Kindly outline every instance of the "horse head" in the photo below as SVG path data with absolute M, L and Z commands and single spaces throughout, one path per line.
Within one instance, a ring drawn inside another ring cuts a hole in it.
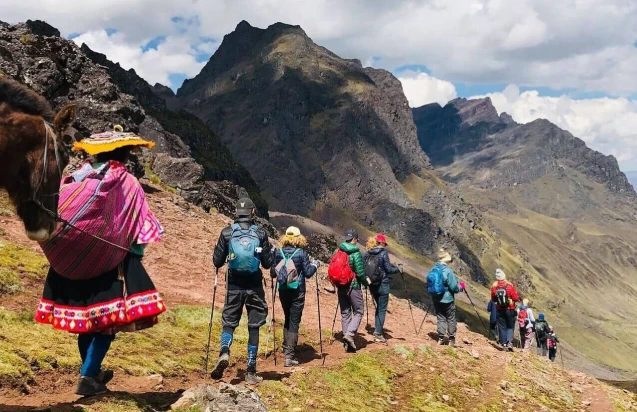
M 59 194 L 58 194 L 62 177 L 62 172 L 69 162 L 69 155 L 64 141 L 64 133 L 74 122 L 77 108 L 73 105 L 67 105 L 56 114 L 52 126 L 43 120 L 31 128 L 37 135 L 32 140 L 39 143 L 33 144 L 24 157 L 20 170 L 21 183 L 15 192 L 10 194 L 14 201 L 18 215 L 23 221 L 28 239 L 36 241 L 46 241 L 54 234 L 59 225 L 57 218 Z

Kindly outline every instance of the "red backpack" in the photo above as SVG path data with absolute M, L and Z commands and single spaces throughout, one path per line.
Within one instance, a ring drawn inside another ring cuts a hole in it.
M 349 264 L 349 255 L 345 252 L 339 249 L 331 260 L 328 269 L 328 276 L 330 281 L 334 286 L 341 287 L 348 286 L 355 277 L 355 275 Z
M 526 328 L 527 323 L 528 319 L 528 313 L 526 309 L 522 309 L 519 311 L 518 318 L 519 327 L 522 329 Z

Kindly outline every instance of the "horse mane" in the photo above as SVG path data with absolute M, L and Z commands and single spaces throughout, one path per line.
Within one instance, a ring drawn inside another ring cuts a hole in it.
M 7 77 L 0 77 L 0 103 L 5 103 L 9 105 L 14 109 L 29 115 L 41 116 L 48 121 L 52 120 L 54 114 L 48 102 L 41 96 L 26 86 L 18 82 Z

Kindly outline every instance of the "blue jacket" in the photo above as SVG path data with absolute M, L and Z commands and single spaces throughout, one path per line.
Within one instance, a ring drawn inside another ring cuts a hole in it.
M 441 303 L 451 303 L 455 301 L 454 295 L 460 291 L 458 280 L 453 270 L 446 264 L 441 262 L 437 262 L 434 267 L 437 266 L 441 266 L 443 275 L 444 283 L 447 289 L 443 296 L 439 301 Z
M 495 302 L 494 302 L 491 300 L 490 300 L 487 307 L 487 311 L 490 312 L 490 323 L 494 324 L 495 323 L 497 322 L 497 311 Z
M 399 268 L 391 263 L 388 253 L 385 248 L 379 247 L 371 249 L 366 253 L 366 255 L 376 256 L 376 259 L 378 259 L 378 265 L 380 272 L 381 283 L 389 283 L 391 280 L 390 274 L 395 274 L 400 272 Z
M 300 248 L 292 258 L 292 260 L 299 276 L 298 283 L 298 289 L 301 293 L 306 291 L 305 278 L 311 278 L 317 271 L 317 267 L 311 264 L 307 253 L 304 249 Z M 273 264 L 271 268 L 271 277 L 276 278 L 277 276 L 275 268 L 283 259 L 281 253 L 281 249 L 275 249 L 274 252 Z M 292 255 L 296 249 L 292 246 L 284 246 L 283 251 L 286 256 Z

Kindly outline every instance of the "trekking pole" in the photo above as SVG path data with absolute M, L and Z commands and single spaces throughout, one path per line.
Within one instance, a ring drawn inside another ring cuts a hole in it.
M 563 354 L 562 356 L 561 344 L 560 347 L 558 349 L 560 354 L 561 362 L 562 370 L 564 369 Z
M 215 301 L 218 279 L 218 273 L 220 269 L 216 268 L 213 292 L 213 297 L 212 302 L 210 319 L 209 324 L 208 337 L 206 349 L 205 368 L 204 375 L 208 375 L 208 368 L 209 356 L 211 336 Z
M 369 321 L 369 317 L 368 298 L 368 289 L 369 288 L 365 287 L 365 296 L 366 314 L 366 318 L 367 328 L 371 327 L 370 326 Z
M 334 331 L 336 319 L 340 303 L 340 302 L 337 301 L 336 309 L 335 312 L 334 316 L 333 321 L 331 332 L 331 337 L 330 346 L 335 340 L 334 335 Z
M 272 281 L 272 316 L 271 320 L 272 326 L 273 351 L 274 357 L 274 361 L 275 367 L 277 364 L 277 355 L 276 351 L 277 349 L 276 344 L 275 321 L 275 304 L 277 288 L 274 285 L 274 281 Z
M 426 307 L 426 313 L 418 329 L 417 334 L 419 335 L 427 317 L 429 313 L 429 308 L 430 310 L 431 305 L 430 305 Z
M 403 285 L 404 285 L 405 294 L 407 299 L 410 312 L 414 329 L 415 333 L 418 334 L 418 330 L 417 330 L 415 321 L 412 308 L 410 301 L 406 283 L 403 270 L 401 265 L 400 264 L 401 269 L 400 273 L 401 273 Z
M 477 315 L 480 322 L 487 333 L 487 336 L 489 336 L 489 331 L 486 327 L 482 319 L 479 314 L 479 313 L 472 300 L 466 289 L 464 289 L 464 291 L 467 296 Z
M 272 329 L 271 314 L 270 317 L 270 322 L 268 322 L 268 331 L 266 339 L 265 353 L 265 357 L 267 360 L 268 354 L 269 344 L 271 331 Z M 264 276 L 263 280 L 264 286 L 264 291 L 267 287 L 267 282 Z M 269 307 L 270 306 L 268 302 L 267 301 L 267 294 L 266 297 L 266 303 Z
M 320 295 L 319 290 L 318 275 L 315 275 L 316 284 L 317 302 L 318 315 L 319 337 L 319 341 L 321 353 L 322 363 L 323 366 L 325 362 L 324 352 L 323 350 L 322 331 L 321 323 L 320 302 Z

